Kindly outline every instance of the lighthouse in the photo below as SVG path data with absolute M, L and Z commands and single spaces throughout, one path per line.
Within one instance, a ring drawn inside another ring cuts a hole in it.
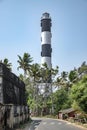
M 52 38 L 51 30 L 51 26 L 52 26 L 51 22 L 51 18 L 49 13 L 43 13 L 41 19 L 41 65 L 42 67 L 44 63 L 46 63 L 49 70 L 50 69 L 52 68 L 51 57 L 52 50 L 51 45 L 51 36 Z

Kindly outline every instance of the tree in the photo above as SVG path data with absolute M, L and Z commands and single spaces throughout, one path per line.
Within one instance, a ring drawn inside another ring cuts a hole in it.
M 58 114 L 58 110 L 59 111 L 64 108 L 65 108 L 66 101 L 67 103 L 68 101 L 68 95 L 67 90 L 66 92 L 64 88 L 60 88 L 62 89 L 58 90 L 54 93 L 53 94 L 53 98 L 54 98 L 53 102 L 55 107 L 55 114 Z M 67 105 L 66 108 L 71 106 L 69 105 Z
M 81 77 L 83 75 L 87 74 L 87 65 L 85 60 L 78 69 L 79 76 Z
M 51 69 L 49 69 L 46 63 L 44 63 L 41 68 L 40 70 L 41 76 L 41 82 L 44 83 L 50 83 L 51 81 Z
M 69 74 L 65 71 L 64 70 L 61 74 L 61 78 L 65 81 L 67 80 L 67 75 Z
M 68 72 L 64 71 L 60 73 L 62 74 L 61 75 L 57 77 L 56 81 L 55 82 L 56 86 L 59 88 L 64 88 L 68 90 Z
M 24 53 L 23 57 L 22 57 L 18 55 L 19 60 L 17 61 L 19 64 L 18 70 L 19 69 L 21 69 L 19 68 L 23 69 L 25 78 L 28 70 L 29 71 L 31 66 L 30 62 L 31 64 L 33 60 L 29 53 Z
M 78 79 L 78 73 L 76 69 L 72 70 L 71 70 L 68 77 L 71 83 L 73 83 L 77 81 Z
M 38 88 L 39 84 L 38 85 L 40 78 L 40 68 L 39 64 L 36 63 L 31 65 L 30 74 L 32 80 L 33 86 L 32 85 L 33 89 L 33 99 L 36 105 L 34 106 L 33 106 L 36 112 L 37 112 L 37 116 L 38 114 L 39 100 L 39 86 Z
M 1 60 L 0 62 L 3 63 L 11 72 L 12 68 L 11 69 L 12 66 L 12 62 L 11 64 L 7 58 L 6 57 L 3 61 Z
M 71 97 L 73 104 L 72 102 L 72 106 L 74 106 L 73 103 L 76 103 L 78 107 L 79 108 L 83 111 L 87 113 L 87 75 L 83 76 L 81 80 L 72 86 L 71 91 L 70 97 Z
M 55 84 L 57 88 L 61 88 L 63 84 L 62 79 L 61 77 L 57 77 L 57 78 L 54 84 Z
M 40 65 L 36 63 L 34 64 L 32 64 L 31 67 L 30 71 L 30 75 L 34 80 L 34 82 L 39 82 L 40 74 Z

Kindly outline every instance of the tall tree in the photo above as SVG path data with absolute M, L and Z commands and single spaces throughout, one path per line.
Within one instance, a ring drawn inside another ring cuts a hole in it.
M 31 67 L 30 71 L 30 75 L 32 79 L 33 85 L 33 100 L 34 100 L 36 105 L 33 107 L 35 107 L 34 109 L 36 112 L 38 116 L 38 110 L 39 104 L 38 100 L 39 102 L 39 87 L 38 86 L 40 85 L 38 85 L 40 77 L 40 65 L 36 63 L 34 64 L 32 64 Z
M 54 68 L 49 69 L 46 63 L 44 63 L 42 69 L 41 67 L 41 72 L 42 82 L 44 87 L 44 91 L 43 95 L 44 99 L 44 102 L 43 102 L 46 109 L 47 109 L 49 105 L 48 106 L 49 102 L 48 104 L 48 98 L 50 102 L 51 100 L 50 104 L 51 102 L 50 107 L 50 109 L 53 114 L 54 109 L 53 111 L 54 107 L 53 109 L 53 96 L 52 95 L 53 91 L 53 87 L 54 85 L 53 84 L 55 83 L 53 83 L 55 79 L 56 74 L 57 76 L 58 71 L 58 67 L 57 65 L 55 70 Z
M 32 78 L 33 76 L 34 82 L 39 82 L 40 72 L 40 68 L 39 64 L 36 63 L 31 65 L 30 74 Z
M 29 53 L 24 53 L 23 57 L 22 57 L 18 55 L 19 60 L 17 61 L 19 64 L 18 69 L 21 69 L 19 68 L 23 69 L 25 78 L 28 70 L 29 71 L 31 66 L 30 62 L 31 64 L 33 60 Z

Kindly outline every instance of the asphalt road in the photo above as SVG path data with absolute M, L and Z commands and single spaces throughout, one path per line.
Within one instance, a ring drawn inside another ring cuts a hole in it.
M 31 124 L 29 129 L 27 130 L 87 130 L 87 129 L 84 129 L 76 126 L 68 122 L 59 120 L 52 119 L 42 118 L 32 118 L 33 122 Z

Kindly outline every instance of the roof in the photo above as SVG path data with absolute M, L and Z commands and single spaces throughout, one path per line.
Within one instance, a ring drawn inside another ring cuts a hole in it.
M 69 109 L 60 110 L 59 113 L 69 113 L 75 111 L 73 108 L 67 108 Z

